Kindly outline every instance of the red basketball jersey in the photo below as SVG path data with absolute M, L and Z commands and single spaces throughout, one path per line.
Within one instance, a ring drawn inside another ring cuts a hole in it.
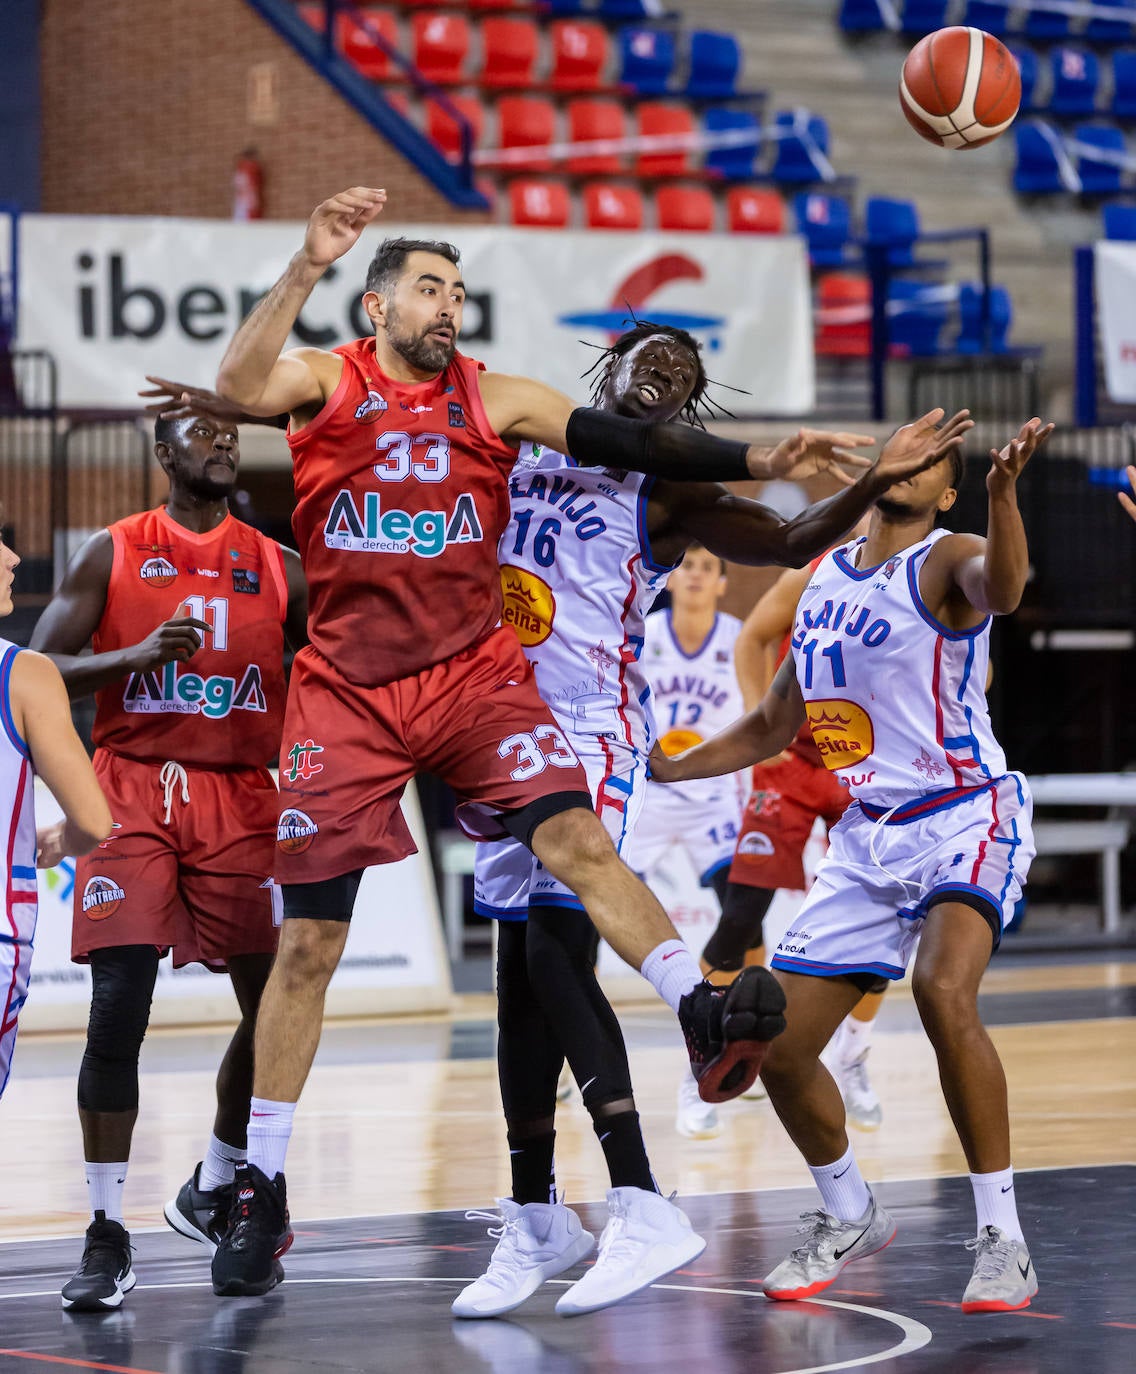
M 192 659 L 137 673 L 98 691 L 94 743 L 141 762 L 173 760 L 203 768 L 227 769 L 266 766 L 279 750 L 283 716 L 283 623 L 289 602 L 281 547 L 230 515 L 211 532 L 198 535 L 176 524 L 162 507 L 126 518 L 109 527 L 115 550 L 105 609 L 92 641 L 96 654 L 139 643 L 162 622 L 184 612 L 211 625 L 213 631 Z
M 507 479 L 518 454 L 489 427 L 476 379 L 483 365 L 459 353 L 436 379 L 415 385 L 391 380 L 378 368 L 373 337 L 339 347 L 344 367 L 339 386 L 313 421 L 289 436 L 297 502 L 292 521 L 309 586 L 311 645 L 353 684 L 372 686 L 408 676 L 449 658 L 485 637 L 499 621 L 503 610 L 496 545 L 509 517 Z

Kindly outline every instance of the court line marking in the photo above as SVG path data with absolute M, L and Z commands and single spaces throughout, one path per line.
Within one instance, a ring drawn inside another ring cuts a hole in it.
M 12 1349 L 0 1349 L 0 1355 L 30 1360 L 103 1371 L 109 1371 L 113 1374 L 160 1374 L 159 1371 L 144 1370 L 137 1367 L 128 1367 L 88 1361 L 36 1352 L 25 1352 Z
M 933 1339 L 933 1332 L 920 1321 L 883 1309 L 832 1300 L 810 1299 L 803 1304 L 855 1312 L 885 1321 L 900 1328 L 903 1337 L 900 1343 L 882 1352 L 835 1363 L 781 1371 L 777 1374 L 832 1374 L 837 1371 L 866 1367 L 916 1351 L 928 1345 Z M 468 1284 L 475 1279 L 458 1277 L 393 1276 L 361 1277 L 289 1278 L 285 1281 L 290 1287 L 325 1284 L 353 1285 L 414 1283 L 437 1284 Z M 751 1291 L 691 1285 L 657 1283 L 647 1286 L 653 1290 L 719 1294 L 753 1299 L 765 1296 Z M 116 1366 L 92 1365 L 82 1361 L 39 1355 L 21 1356 L 21 1352 L 0 1350 L 0 1354 L 14 1354 L 22 1357 L 114 1371 L 118 1374 L 158 1374 L 154 1371 L 134 1370 Z M 199 1281 L 161 1284 L 137 1285 L 135 1292 L 211 1288 L 211 1284 Z M 4 1300 L 58 1295 L 58 1288 L 44 1292 L 0 1295 L 0 1301 Z M 570 1287 L 576 1280 L 553 1279 L 548 1283 Z

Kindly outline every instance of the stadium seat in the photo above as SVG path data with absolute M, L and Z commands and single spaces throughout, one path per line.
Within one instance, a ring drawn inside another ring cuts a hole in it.
M 1127 119 L 1136 118 L 1136 51 L 1124 49 L 1115 51 L 1112 56 L 1113 90 L 1110 107 L 1110 111 L 1116 118 Z
M 1111 161 L 1094 157 L 1091 151 L 1079 152 L 1077 163 L 1077 172 L 1080 177 L 1082 194 L 1090 196 L 1114 195 L 1120 191 L 1123 169 L 1120 165 Z M 1124 135 L 1120 129 L 1112 125 L 1081 124 L 1074 131 L 1075 142 L 1108 155 L 1124 155 L 1127 151 Z
M 711 232 L 715 226 L 715 201 L 710 191 L 703 187 L 693 187 L 677 185 L 667 185 L 659 188 L 656 195 L 657 228 L 662 231 Z
M 947 12 L 949 8 L 949 0 L 906 0 L 901 19 L 901 25 L 903 33 L 920 35 L 927 34 L 945 26 L 947 22 Z
M 888 262 L 894 267 L 912 266 L 915 262 L 914 246 L 920 237 L 920 224 L 917 207 L 912 201 L 869 196 L 864 205 L 865 244 L 887 246 Z
M 641 96 L 656 96 L 666 93 L 676 60 L 676 47 L 674 35 L 669 30 L 626 27 L 619 32 L 620 73 L 619 82 L 630 87 Z
M 842 0 L 838 18 L 839 27 L 846 32 L 872 32 L 882 30 L 885 26 L 884 18 L 878 0 Z
M 1062 46 L 1051 50 L 1050 57 L 1052 87 L 1047 109 L 1052 114 L 1063 116 L 1088 115 L 1095 111 L 1099 82 L 1099 62 L 1096 55 L 1086 49 Z
M 571 203 L 567 187 L 561 182 L 515 179 L 509 186 L 510 216 L 512 225 L 551 228 L 565 228 L 570 223 Z
M 999 38 L 1004 37 L 1009 30 L 1009 21 L 1012 10 L 1005 5 L 989 2 L 989 0 L 969 0 L 959 22 L 967 26 L 979 28 Z
M 1130 20 L 1095 18 L 1090 18 L 1086 25 L 1083 35 L 1090 42 L 1114 43 L 1129 41 L 1133 35 L 1133 26 Z M 1096 8 L 1111 8 L 1132 10 L 1132 0 L 1093 0 Z
M 652 0 L 599 0 L 598 10 L 599 15 L 606 19 L 617 20 L 639 20 L 657 17 L 658 5 Z
M 1103 213 L 1104 235 L 1106 239 L 1117 241 L 1136 241 L 1136 205 L 1121 204 L 1116 202 L 1104 204 Z
M 1070 17 L 1063 13 L 1052 11 L 1036 10 L 1031 7 L 1027 10 L 1022 33 L 1028 40 L 1059 41 L 1068 38 L 1070 31 Z
M 561 20 L 553 23 L 550 30 L 552 57 L 552 66 L 549 81 L 552 88 L 558 91 L 580 91 L 597 89 L 602 83 L 603 74 L 607 64 L 610 45 L 606 30 L 599 24 L 583 21 Z
M 554 141 L 556 129 L 556 112 L 551 102 L 536 97 L 520 96 L 505 96 L 497 101 L 498 127 L 498 143 L 501 148 L 542 148 Z M 553 169 L 552 160 L 543 152 L 534 152 L 531 157 L 502 164 L 505 171 L 511 173 L 526 171 L 544 172 Z
M 717 107 L 707 110 L 703 120 L 703 132 L 708 135 L 731 135 L 748 141 L 707 149 L 704 156 L 704 167 L 706 171 L 732 181 L 750 179 L 754 174 L 754 164 L 760 145 L 761 132 L 758 118 L 750 111 Z
M 592 7 L 587 0 L 542 0 L 542 8 L 549 14 L 553 16 L 577 16 L 589 11 Z
M 369 9 L 361 11 L 366 23 L 366 27 L 355 22 L 352 17 L 344 13 L 338 14 L 339 43 L 345 57 L 360 74 L 372 80 L 387 80 L 397 69 L 388 53 L 374 42 L 367 29 L 377 31 L 390 47 L 395 49 L 399 47 L 398 27 L 394 16 L 387 11 Z
M 459 161 L 461 153 L 461 127 L 437 99 L 428 99 L 425 105 L 427 137 L 452 161 Z M 484 124 L 484 106 L 479 98 L 454 94 L 447 99 L 465 118 L 471 128 L 472 146 L 477 146 L 480 141 Z
M 588 183 L 583 190 L 583 198 L 585 221 L 587 228 L 615 230 L 638 230 L 642 228 L 644 213 L 643 200 L 639 191 L 632 187 L 612 185 L 608 183 Z
M 818 284 L 815 317 L 816 322 L 815 349 L 819 356 L 865 358 L 871 352 L 871 288 L 868 279 L 862 275 L 834 272 L 824 276 Z
M 825 180 L 828 165 L 829 132 L 827 123 L 822 117 L 804 109 L 776 112 L 775 127 L 782 136 L 778 138 L 775 157 L 770 176 L 777 183 L 806 183 Z
M 524 88 L 531 85 L 539 50 L 539 32 L 535 23 L 526 18 L 501 17 L 493 16 L 484 19 L 480 26 L 482 45 L 482 62 L 480 71 L 475 79 L 480 86 L 488 88 Z
M 695 29 L 690 35 L 689 66 L 684 92 L 689 99 L 700 100 L 729 98 L 734 95 L 742 62 L 741 48 L 734 35 Z
M 1034 97 L 1037 85 L 1039 67 L 1037 55 L 1032 49 L 1013 45 L 1010 50 L 1017 64 L 1021 83 L 1021 110 L 1031 110 L 1034 106 Z
M 1004 353 L 1009 352 L 1008 335 L 1012 319 L 1012 307 L 1009 293 L 1003 286 L 990 286 L 986 338 L 983 337 L 982 304 L 982 289 L 980 283 L 962 283 L 959 287 L 958 305 L 959 313 L 959 333 L 954 344 L 954 351 L 961 354 Z
M 637 106 L 638 134 L 644 137 L 660 137 L 695 134 L 694 117 L 689 110 L 682 107 L 649 102 Z M 641 152 L 636 158 L 635 171 L 637 175 L 646 177 L 669 176 L 681 176 L 690 172 L 692 147 L 676 147 L 674 151 Z
M 793 206 L 797 231 L 806 239 L 813 268 L 844 266 L 851 232 L 851 210 L 847 199 L 813 192 L 805 192 L 794 197 Z
M 569 142 L 589 142 L 605 139 L 619 140 L 627 136 L 623 106 L 614 101 L 579 99 L 570 102 L 567 108 Z M 579 176 L 602 175 L 619 172 L 624 167 L 625 155 L 616 153 L 572 156 L 566 162 L 565 169 L 570 175 Z
M 940 355 L 940 335 L 947 321 L 949 310 L 943 287 L 913 280 L 898 278 L 890 281 L 888 295 L 888 334 L 889 352 L 899 356 L 930 357 Z
M 1064 193 L 1066 187 L 1061 175 L 1058 153 L 1061 138 L 1055 129 L 1041 120 L 1015 124 L 1013 128 L 1015 140 L 1016 158 L 1013 174 L 1013 187 L 1018 194 L 1039 195 Z
M 414 13 L 411 20 L 413 62 L 424 77 L 438 84 L 456 84 L 464 79 L 463 70 L 470 47 L 470 24 L 464 16 L 437 12 Z
M 779 234 L 785 231 L 785 205 L 780 195 L 770 188 L 732 187 L 727 191 L 726 204 L 728 230 L 733 233 L 741 232 Z

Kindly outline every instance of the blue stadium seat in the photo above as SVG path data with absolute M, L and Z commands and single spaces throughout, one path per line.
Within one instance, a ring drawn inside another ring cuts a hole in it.
M 954 345 L 954 351 L 961 354 L 1004 353 L 1010 351 L 1008 336 L 1012 320 L 1012 301 L 1006 288 L 995 285 L 990 287 L 986 339 L 983 338 L 982 317 L 982 289 L 980 283 L 961 283 L 959 289 L 958 301 L 960 330 Z
M 1112 59 L 1113 79 L 1113 92 L 1110 107 L 1112 115 L 1121 119 L 1129 119 L 1136 118 L 1136 51 L 1124 49 L 1114 51 Z
M 903 33 L 922 35 L 930 33 L 946 25 L 949 0 L 906 0 L 903 10 L 901 24 Z
M 760 123 L 756 115 L 750 111 L 720 108 L 712 108 L 706 112 L 703 122 L 704 131 L 708 134 L 733 133 L 752 135 L 752 142 L 707 150 L 704 160 L 704 169 L 732 181 L 753 178 L 755 161 L 759 147 Z
M 913 201 L 870 196 L 865 203 L 865 240 L 870 245 L 887 245 L 889 263 L 893 266 L 909 266 L 915 262 L 914 246 L 920 235 L 920 225 L 917 207 Z
M 903 356 L 931 357 L 941 354 L 940 335 L 947 321 L 949 307 L 946 299 L 941 299 L 943 287 L 922 282 L 899 278 L 891 280 L 888 293 L 888 336 L 890 350 Z
M 1059 194 L 1066 190 L 1061 174 L 1056 150 L 1061 138 L 1055 129 L 1040 120 L 1014 124 L 1016 159 L 1013 175 L 1013 186 L 1016 193 L 1028 195 Z
M 742 62 L 740 45 L 733 35 L 696 29 L 690 34 L 689 72 L 684 90 L 685 95 L 692 99 L 712 99 L 733 96 Z
M 653 17 L 653 8 L 647 0 L 599 0 L 598 13 L 602 18 L 636 20 Z
M 1092 42 L 1113 43 L 1129 41 L 1134 33 L 1131 21 L 1099 18 L 1091 18 L 1084 29 L 1084 37 Z M 1099 8 L 1133 9 L 1131 0 L 1094 0 L 1094 4 Z
M 1117 241 L 1136 241 L 1136 206 L 1112 202 L 1104 204 L 1103 211 L 1104 234 L 1106 239 Z
M 997 37 L 1004 37 L 1009 30 L 1009 19 L 1012 12 L 1007 6 L 988 2 L 988 0 L 969 0 L 960 22 L 965 25 L 981 29 Z
M 877 0 L 842 0 L 838 21 L 840 28 L 846 32 L 870 32 L 882 30 L 885 26 L 883 16 Z
M 822 117 L 805 109 L 798 108 L 794 110 L 778 111 L 775 116 L 775 127 L 783 136 L 778 139 L 776 153 L 770 175 L 776 183 L 808 183 L 824 180 L 829 146 L 829 131 L 827 123 Z
M 1037 55 L 1032 49 L 1017 46 L 1009 48 L 1018 66 L 1021 83 L 1021 110 L 1028 110 L 1033 108 L 1039 68 Z
M 676 62 L 676 46 L 674 33 L 664 29 L 624 27 L 619 34 L 620 71 L 619 82 L 630 86 L 642 96 L 657 96 L 666 92 Z
M 851 234 L 851 212 L 849 202 L 844 198 L 806 191 L 794 196 L 793 205 L 797 231 L 805 238 L 809 249 L 810 261 L 813 267 L 834 267 L 846 265 L 846 252 Z
M 1099 62 L 1096 55 L 1086 49 L 1067 46 L 1062 46 L 1051 50 L 1050 57 L 1052 88 L 1047 108 L 1050 113 L 1065 116 L 1088 115 L 1095 111 L 1099 84 Z
M 1123 168 L 1114 162 L 1096 159 L 1091 152 L 1083 152 L 1078 155 L 1077 170 L 1081 180 L 1083 194 L 1097 196 L 1112 195 L 1120 192 Z M 1125 154 L 1127 150 L 1123 132 L 1115 126 L 1095 124 L 1083 124 L 1076 127 L 1074 136 L 1077 142 L 1109 154 Z
M 586 0 L 543 0 L 542 7 L 549 14 L 554 17 L 567 17 L 580 15 L 586 13 L 591 7 Z
M 1059 12 L 1030 9 L 1027 12 L 1023 29 L 1024 37 L 1046 41 L 1057 41 L 1065 39 L 1069 36 L 1071 29 L 1069 16 Z

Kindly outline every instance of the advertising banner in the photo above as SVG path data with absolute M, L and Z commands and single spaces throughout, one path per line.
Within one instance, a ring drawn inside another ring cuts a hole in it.
M 1098 310 L 1100 342 L 1107 395 L 1112 402 L 1128 404 L 1136 403 L 1136 244 L 1124 242 L 1100 242 L 1095 247 L 1095 292 Z
M 295 327 L 293 343 L 327 348 L 372 331 L 360 303 L 368 261 L 384 235 L 456 239 L 468 292 L 461 347 L 495 371 L 522 372 L 584 400 L 589 386 L 580 376 L 596 360 L 594 347 L 606 345 L 631 314 L 688 328 L 702 342 L 708 375 L 722 386 L 709 394 L 738 415 L 800 415 L 814 407 L 814 362 L 808 264 L 802 240 L 795 237 L 540 231 L 494 227 L 380 223 L 367 230 L 357 246 L 318 282 Z M 302 223 L 26 215 L 20 219 L 20 348 L 50 350 L 59 366 L 60 401 L 64 406 L 133 407 L 144 373 L 210 386 L 235 327 L 273 283 L 302 243 Z

